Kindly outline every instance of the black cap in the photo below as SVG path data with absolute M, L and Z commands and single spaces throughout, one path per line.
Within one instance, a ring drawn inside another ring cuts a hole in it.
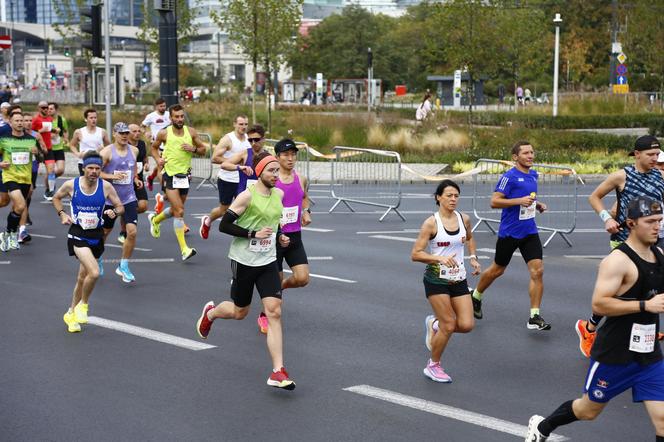
M 655 148 L 660 149 L 661 145 L 659 141 L 655 136 L 650 135 L 646 135 L 638 138 L 635 143 L 633 151 L 629 153 L 630 156 L 634 156 L 634 152 L 638 150 L 638 151 L 642 151 L 646 150 L 655 149 Z
M 662 203 L 651 198 L 643 196 L 632 199 L 628 204 L 627 209 L 627 218 L 630 219 L 635 220 L 639 218 L 654 215 L 658 215 L 663 213 L 662 208 Z
M 274 148 L 275 154 L 278 154 L 291 150 L 299 151 L 294 141 L 290 139 L 285 138 L 277 142 Z

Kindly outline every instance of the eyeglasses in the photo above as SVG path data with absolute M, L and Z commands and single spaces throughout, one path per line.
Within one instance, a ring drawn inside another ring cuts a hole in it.
M 251 143 L 257 143 L 261 141 L 263 139 L 260 137 L 258 138 L 248 138 L 248 142 Z
M 38 108 L 43 109 L 48 109 L 48 106 L 41 106 Z

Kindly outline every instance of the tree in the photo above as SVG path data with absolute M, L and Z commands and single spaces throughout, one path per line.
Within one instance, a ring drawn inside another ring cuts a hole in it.
M 664 6 L 645 0 L 635 0 L 633 9 L 627 11 L 627 30 L 625 34 L 625 52 L 628 57 L 627 63 L 632 74 L 640 73 L 646 78 L 655 77 L 660 92 L 664 93 Z

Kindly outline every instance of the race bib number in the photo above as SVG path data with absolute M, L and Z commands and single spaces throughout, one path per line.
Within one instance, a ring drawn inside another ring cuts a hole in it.
M 284 207 L 281 218 L 280 223 L 282 226 L 287 224 L 291 224 L 297 222 L 298 217 L 299 207 L 295 206 L 293 207 Z
M 97 228 L 99 223 L 99 218 L 95 212 L 82 212 L 82 211 L 78 213 L 77 218 L 78 224 L 85 230 L 89 230 Z
M 526 207 L 520 206 L 519 220 L 526 220 L 534 218 L 536 215 L 536 202 L 533 202 L 530 206 Z
M 172 181 L 174 190 L 175 189 L 188 189 L 189 187 L 189 181 L 188 177 L 181 177 L 173 176 Z
M 49 132 L 52 130 L 53 126 L 52 127 L 52 122 L 48 122 L 44 121 L 43 123 L 42 121 L 42 129 L 45 131 Z
M 127 170 L 117 170 L 113 172 L 115 173 L 113 174 L 120 174 L 122 178 L 114 180 L 113 181 L 114 184 L 123 185 L 127 185 L 131 183 L 131 171 Z
M 439 278 L 450 281 L 460 281 L 466 278 L 466 274 L 464 264 L 463 262 L 459 262 L 457 267 L 450 267 L 444 266 L 441 262 L 440 266 Z
M 258 238 L 251 238 L 249 242 L 249 251 L 256 253 L 265 253 L 271 251 L 274 247 L 276 239 L 276 234 L 274 234 L 267 238 L 260 239 Z
M 629 350 L 640 353 L 650 353 L 654 351 L 654 346 L 656 335 L 656 324 L 642 324 L 634 323 L 631 332 Z
M 256 183 L 258 181 L 255 179 L 247 179 L 247 182 L 246 187 L 248 188 Z
M 61 140 L 61 138 L 60 136 L 56 134 L 52 134 L 52 145 L 56 146 L 60 144 Z
M 28 152 L 12 152 L 11 156 L 12 162 L 12 164 L 17 165 L 24 165 L 29 164 L 30 160 L 30 153 Z

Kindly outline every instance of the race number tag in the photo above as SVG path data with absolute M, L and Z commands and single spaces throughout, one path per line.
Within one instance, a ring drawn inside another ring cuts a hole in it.
M 175 189 L 188 189 L 189 187 L 189 181 L 188 177 L 181 177 L 173 176 L 172 181 L 174 190 Z
M 53 127 L 52 124 L 52 122 L 48 122 L 44 121 L 42 123 L 42 129 L 47 132 L 51 132 Z
M 12 152 L 11 156 L 12 162 L 12 164 L 17 165 L 24 165 L 29 164 L 30 160 L 30 153 L 28 152 Z
M 246 188 L 248 188 L 256 183 L 258 181 L 255 179 L 247 179 L 246 186 Z
M 117 170 L 113 172 L 115 173 L 113 174 L 120 174 L 122 178 L 113 181 L 114 184 L 123 185 L 127 185 L 131 183 L 131 171 L 127 170 Z
M 654 351 L 654 346 L 656 334 L 656 324 L 640 324 L 634 323 L 631 332 L 629 350 L 640 353 L 650 353 Z
M 295 206 L 293 207 L 284 207 L 281 218 L 280 223 L 282 226 L 287 224 L 291 224 L 297 222 L 298 216 L 299 206 Z
M 52 145 L 56 146 L 60 144 L 61 140 L 61 138 L 60 136 L 56 134 L 52 134 Z
M 465 269 L 463 261 L 457 263 L 459 267 L 450 267 L 444 266 L 441 262 L 440 266 L 439 278 L 450 281 L 460 281 L 466 278 L 466 274 Z
M 271 237 L 261 239 L 257 238 L 251 238 L 249 241 L 249 251 L 256 253 L 265 253 L 271 251 L 274 247 L 276 237 L 276 233 L 270 236 Z
M 88 230 L 97 228 L 99 223 L 99 219 L 96 212 L 86 212 L 80 211 L 82 212 L 78 212 L 77 219 L 78 223 L 84 230 Z
M 137 170 L 137 174 L 139 174 L 143 172 L 143 162 L 137 162 L 136 164 Z
M 525 220 L 534 218 L 536 215 L 536 202 L 533 202 L 530 206 L 526 207 L 520 206 L 519 220 Z

